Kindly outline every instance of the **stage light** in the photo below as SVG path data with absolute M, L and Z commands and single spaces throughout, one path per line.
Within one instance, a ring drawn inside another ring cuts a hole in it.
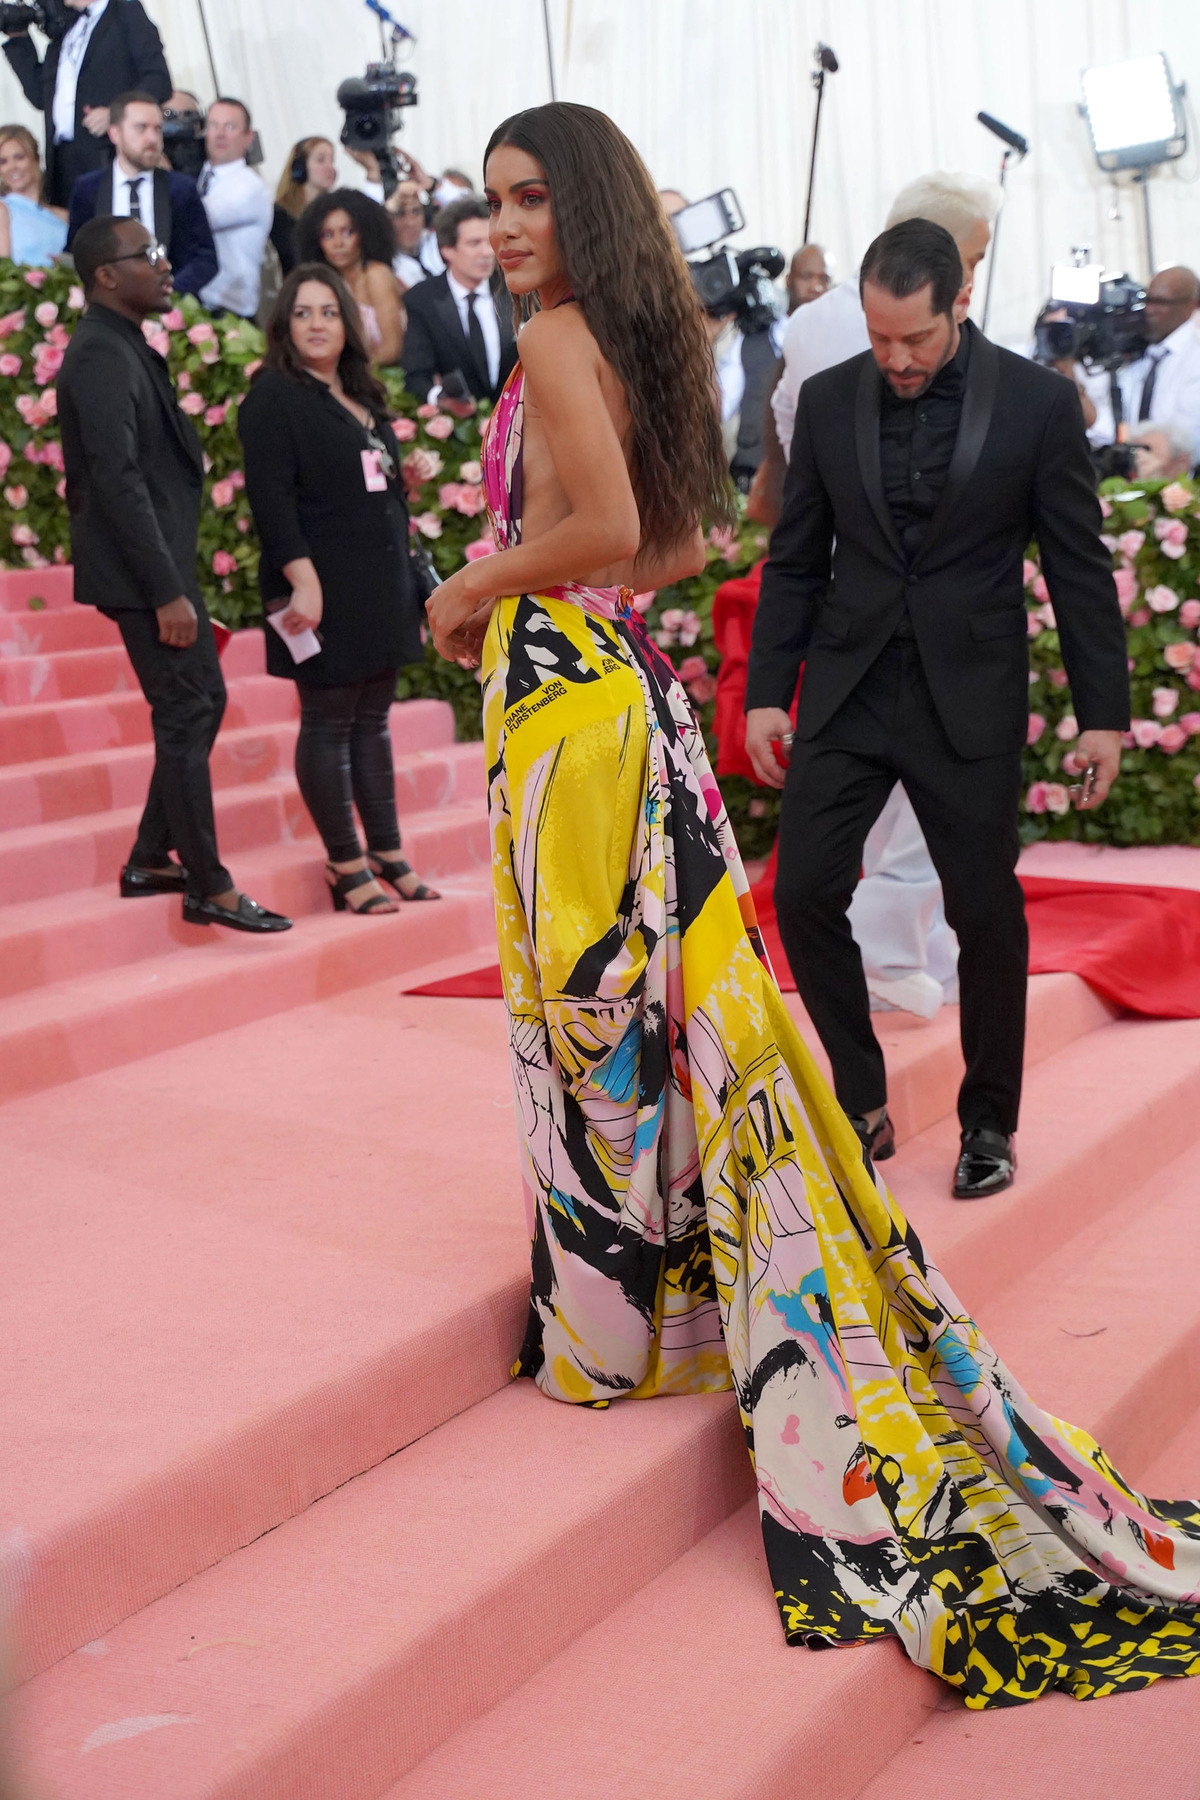
M 1083 71 L 1084 114 L 1087 119 L 1098 165 L 1106 174 L 1125 169 L 1145 170 L 1183 156 L 1187 143 L 1179 90 L 1173 82 L 1165 54 L 1156 53 L 1118 63 L 1093 67 Z

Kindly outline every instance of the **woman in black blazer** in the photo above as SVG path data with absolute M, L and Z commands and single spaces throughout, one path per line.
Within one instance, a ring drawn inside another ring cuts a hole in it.
M 408 518 L 400 475 L 398 446 L 388 421 L 384 391 L 371 374 L 353 300 L 341 279 L 325 265 L 302 265 L 286 278 L 269 319 L 267 356 L 239 410 L 248 499 L 262 543 L 260 583 L 267 623 L 267 671 L 296 681 L 302 706 L 295 769 L 300 790 L 326 846 L 328 879 L 335 908 L 367 912 L 397 910 L 379 880 L 407 900 L 437 899 L 401 856 L 388 717 L 400 666 L 421 658 L 420 608 L 410 564 Z M 364 858 L 351 805 L 356 806 L 368 839 Z M 296 662 L 292 652 L 312 648 L 319 634 L 320 651 Z

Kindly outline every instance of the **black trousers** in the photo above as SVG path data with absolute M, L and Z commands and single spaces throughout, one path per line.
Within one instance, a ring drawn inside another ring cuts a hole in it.
M 72 139 L 54 145 L 51 161 L 51 171 L 46 198 L 47 203 L 65 208 L 69 207 L 71 189 L 77 178 L 97 166 L 93 157 L 80 154 L 76 140 Z M 81 123 L 79 130 L 81 138 L 87 135 L 86 128 Z
M 188 873 L 190 890 L 204 897 L 224 892 L 234 885 L 218 854 L 208 759 L 224 714 L 227 696 L 210 621 L 202 603 L 197 603 L 197 640 L 187 649 L 167 647 L 159 639 L 157 613 L 152 609 L 123 609 L 109 613 L 118 625 L 143 692 L 151 707 L 156 756 L 154 770 L 131 861 L 144 868 L 162 865 L 173 848 Z
M 846 919 L 868 833 L 898 779 L 908 793 L 943 887 L 946 917 L 960 940 L 961 1035 L 966 1071 L 958 1099 L 962 1129 L 988 1128 L 1010 1134 L 1016 1128 L 1022 1080 L 1028 949 L 1022 890 L 1015 874 L 1022 772 L 1020 752 L 973 761 L 958 757 L 940 725 L 913 640 L 892 640 L 829 724 L 811 742 L 796 740 L 782 798 L 775 897 L 780 933 L 802 999 L 830 1057 L 838 1099 L 848 1113 L 859 1116 L 886 1103 L 885 1061 L 872 1027 L 862 959 Z
M 357 806 L 370 850 L 378 852 L 398 851 L 401 841 L 396 812 L 394 773 L 388 714 L 395 696 L 396 670 L 363 681 L 334 687 L 307 687 L 300 684 L 301 724 L 296 748 L 295 769 L 299 788 L 324 844 L 330 862 L 352 862 L 363 854 L 352 810 Z

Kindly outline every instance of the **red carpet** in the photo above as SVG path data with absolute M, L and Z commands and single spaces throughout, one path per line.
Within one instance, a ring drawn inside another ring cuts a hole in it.
M 1162 1018 L 1200 1018 L 1200 892 L 1179 888 L 1120 884 L 1022 875 L 1030 934 L 1030 974 L 1075 973 L 1111 1003 L 1138 1015 Z M 766 947 L 782 991 L 796 991 L 779 936 L 772 897 L 775 855 L 752 892 Z M 412 990 L 419 995 L 502 998 L 501 969 L 496 963 Z

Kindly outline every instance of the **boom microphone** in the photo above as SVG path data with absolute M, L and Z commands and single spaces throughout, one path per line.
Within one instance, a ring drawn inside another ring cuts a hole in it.
M 837 72 L 839 67 L 838 57 L 827 45 L 819 42 L 816 47 L 815 56 L 821 69 L 829 73 Z
M 977 119 L 981 124 L 1023 157 L 1028 154 L 1029 147 L 1028 140 L 987 113 L 980 111 L 977 115 Z

